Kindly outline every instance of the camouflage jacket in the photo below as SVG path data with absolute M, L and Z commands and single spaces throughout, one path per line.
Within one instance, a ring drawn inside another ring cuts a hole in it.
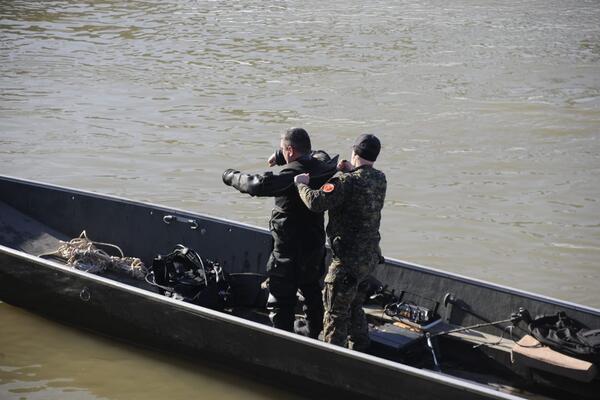
M 370 166 L 361 166 L 347 173 L 338 173 L 319 189 L 313 190 L 305 184 L 298 184 L 299 196 L 310 210 L 316 212 L 329 211 L 329 222 L 327 226 L 327 231 L 334 254 L 337 258 L 350 261 L 372 256 L 374 252 L 381 256 L 379 245 L 380 237 L 379 230 L 382 210 L 386 193 L 387 183 L 384 173 Z

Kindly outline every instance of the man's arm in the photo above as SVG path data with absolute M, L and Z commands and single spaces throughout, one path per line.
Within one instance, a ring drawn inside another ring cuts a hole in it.
M 222 178 L 224 183 L 229 186 L 232 186 L 241 192 L 250 194 L 252 196 L 276 196 L 281 194 L 293 184 L 293 171 L 289 170 L 283 170 L 277 175 L 267 171 L 263 174 L 245 174 L 232 169 L 228 169 L 223 174 Z
M 323 185 L 320 189 L 312 190 L 307 184 L 309 179 L 308 174 L 302 174 L 295 177 L 294 182 L 296 183 L 300 197 L 306 206 L 313 212 L 322 212 L 338 206 L 343 202 L 344 196 L 344 182 L 338 178 L 334 178 Z

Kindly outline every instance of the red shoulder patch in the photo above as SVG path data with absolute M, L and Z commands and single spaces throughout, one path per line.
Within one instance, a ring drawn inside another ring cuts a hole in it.
M 325 183 L 321 188 L 322 191 L 326 193 L 330 193 L 334 191 L 335 187 L 335 185 L 331 183 Z

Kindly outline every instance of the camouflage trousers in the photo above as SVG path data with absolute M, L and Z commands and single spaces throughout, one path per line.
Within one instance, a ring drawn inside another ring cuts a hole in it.
M 323 300 L 325 311 L 323 325 L 323 338 L 325 342 L 361 351 L 369 347 L 370 341 L 368 334 L 368 324 L 362 307 L 366 299 L 368 286 L 367 279 L 378 263 L 379 256 L 359 259 L 348 263 L 335 257 L 329 267 L 328 273 L 325 279 L 325 287 L 323 291 Z

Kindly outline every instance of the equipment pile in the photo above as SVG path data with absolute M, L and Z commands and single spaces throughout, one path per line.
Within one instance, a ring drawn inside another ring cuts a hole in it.
M 158 288 L 160 293 L 168 297 L 219 310 L 224 308 L 231 298 L 231 289 L 228 275 L 222 269 L 218 263 L 203 258 L 194 250 L 178 244 L 172 252 L 166 255 L 159 255 L 154 258 L 150 273 L 145 277 L 148 283 Z

